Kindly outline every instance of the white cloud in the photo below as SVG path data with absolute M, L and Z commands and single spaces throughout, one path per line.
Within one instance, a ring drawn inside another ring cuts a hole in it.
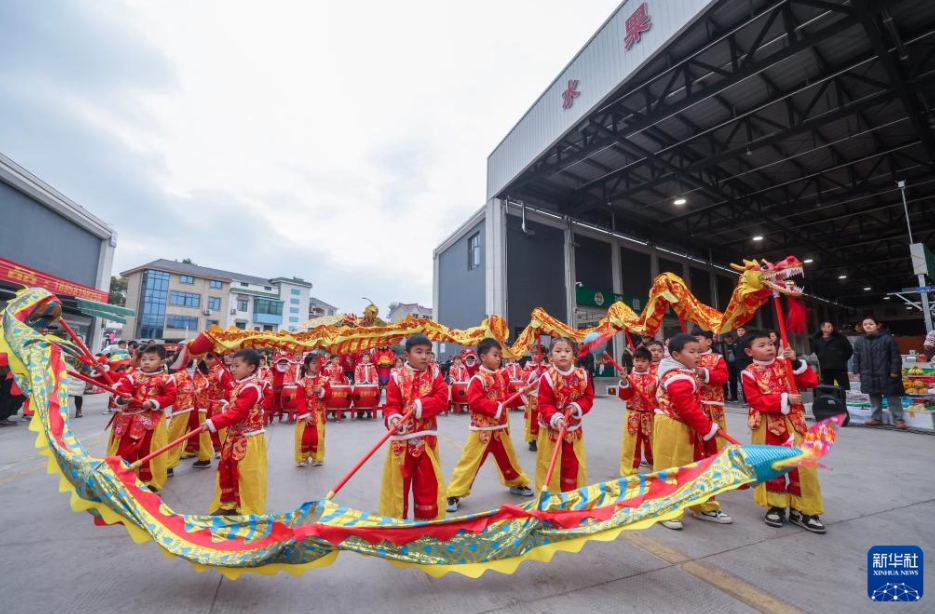
M 174 78 L 156 88 L 128 82 L 113 101 L 96 98 L 91 91 L 68 85 L 55 92 L 72 117 L 147 163 L 138 169 L 157 210 L 109 209 L 103 217 L 120 229 L 116 269 L 135 267 L 150 257 L 190 257 L 201 264 L 262 275 L 301 275 L 315 284 L 314 294 L 345 309 L 361 309 L 360 294 L 371 296 L 384 308 L 392 300 L 431 302 L 432 248 L 484 202 L 487 155 L 618 4 L 616 0 L 575 3 L 546 0 L 460 3 L 421 2 L 211 2 L 127 0 L 119 3 L 84 3 L 108 28 L 121 29 L 124 40 L 139 37 L 167 60 Z M 154 236 L 146 220 L 154 214 L 188 222 L 175 236 Z M 220 216 L 235 237 L 211 236 Z M 95 212 L 95 195 L 69 194 Z M 58 187 L 54 171 L 42 177 Z

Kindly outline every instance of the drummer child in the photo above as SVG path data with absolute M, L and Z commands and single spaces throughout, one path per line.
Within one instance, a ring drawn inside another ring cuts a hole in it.
M 370 361 L 370 353 L 364 352 L 361 356 L 360 362 L 355 366 L 354 375 L 354 385 L 372 385 L 374 386 L 378 384 L 378 376 L 376 368 Z M 367 412 L 370 418 L 376 418 L 376 409 L 372 408 Z M 356 418 L 361 419 L 365 412 L 359 411 Z

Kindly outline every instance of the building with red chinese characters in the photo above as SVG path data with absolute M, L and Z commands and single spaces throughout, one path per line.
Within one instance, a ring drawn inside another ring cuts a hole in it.
M 82 335 L 92 350 L 101 348 L 102 334 L 100 313 L 107 308 L 111 272 L 117 236 L 114 229 L 10 159 L 0 154 L 0 309 L 22 286 L 43 287 L 61 297 L 64 308 L 64 318 L 75 331 Z
M 757 256 L 777 261 L 792 253 L 804 261 L 812 331 L 824 319 L 843 325 L 869 313 L 903 335 L 924 332 L 921 314 L 900 302 L 895 292 L 918 285 L 909 254 L 908 216 L 914 242 L 935 244 L 935 52 L 935 1 L 921 0 L 625 0 L 575 55 L 488 157 L 486 203 L 434 250 L 434 309 L 438 322 L 455 327 L 472 326 L 490 313 L 505 316 L 512 330 L 523 328 L 535 306 L 579 327 L 595 324 L 614 300 L 623 300 L 639 312 L 655 275 L 667 271 L 680 275 L 703 302 L 723 310 L 737 281 L 728 264 Z M 762 308 L 752 324 L 774 328 L 773 313 Z M 665 324 L 665 335 L 680 330 L 675 318 Z M 897 181 L 905 181 L 905 208 Z M 449 344 L 439 358 L 458 350 Z

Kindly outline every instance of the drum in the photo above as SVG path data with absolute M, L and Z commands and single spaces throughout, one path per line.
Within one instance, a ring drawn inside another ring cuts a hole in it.
M 523 381 L 515 379 L 511 379 L 508 388 L 508 396 L 511 396 L 516 393 L 523 389 Z
M 457 382 L 451 384 L 451 400 L 455 410 L 455 413 L 459 413 L 468 406 L 468 401 L 467 393 L 468 389 L 468 382 Z
M 508 397 L 512 396 L 517 393 L 521 391 L 524 387 L 524 382 L 520 380 L 515 379 L 511 379 L 508 388 Z M 524 405 L 519 405 L 519 406 L 511 408 L 515 411 L 524 411 Z
M 298 389 L 296 386 L 284 386 L 282 390 L 282 405 L 285 410 L 295 410 L 297 401 Z
M 380 396 L 379 386 L 375 384 L 362 384 L 354 386 L 353 393 L 353 405 L 355 410 L 369 410 L 377 407 L 379 402 Z
M 344 384 L 332 384 L 330 397 L 326 402 L 326 411 L 335 413 L 337 419 L 341 419 L 343 412 L 350 409 L 352 400 L 352 391 L 351 386 Z

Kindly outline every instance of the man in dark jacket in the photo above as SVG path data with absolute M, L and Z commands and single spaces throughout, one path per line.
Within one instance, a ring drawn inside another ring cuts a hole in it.
M 739 326 L 736 330 L 737 339 L 732 343 L 732 349 L 735 359 L 735 366 L 738 377 L 742 373 L 744 369 L 752 363 L 752 358 L 746 354 L 744 350 L 746 346 L 746 341 L 744 338 L 747 329 L 743 326 Z M 740 388 L 742 394 L 742 385 Z
M 857 340 L 854 349 L 854 371 L 860 377 L 861 391 L 869 396 L 873 412 L 870 420 L 866 422 L 866 426 L 877 426 L 882 424 L 882 397 L 886 395 L 888 405 L 896 428 L 902 430 L 906 429 L 901 400 L 901 396 L 905 394 L 902 382 L 902 358 L 895 340 L 891 335 L 881 332 L 879 323 L 873 317 L 866 317 L 861 322 L 865 334 Z
M 835 329 L 834 325 L 830 322 L 823 322 L 818 333 L 812 337 L 812 350 L 816 355 L 819 361 L 822 383 L 826 385 L 837 385 L 846 390 L 851 389 L 847 372 L 847 363 L 853 353 L 853 349 L 847 338 Z

